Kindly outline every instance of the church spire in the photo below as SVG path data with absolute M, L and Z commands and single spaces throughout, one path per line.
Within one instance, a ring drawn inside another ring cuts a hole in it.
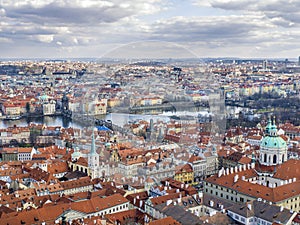
M 95 143 L 94 130 L 92 132 L 92 140 L 90 153 L 93 154 L 95 154 L 96 153 L 95 148 Z

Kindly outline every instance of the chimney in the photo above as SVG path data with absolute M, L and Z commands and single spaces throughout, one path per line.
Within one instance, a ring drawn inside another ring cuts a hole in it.
M 239 176 L 237 173 L 234 177 L 234 182 L 235 184 L 238 180 Z
M 239 165 L 238 167 L 238 171 L 241 172 L 242 170 L 242 165 Z
M 221 177 L 222 175 L 222 170 L 219 170 L 218 173 L 218 177 Z
M 226 175 L 230 174 L 229 173 L 229 168 L 226 168 Z
M 251 204 L 247 204 L 247 206 L 248 210 L 252 210 L 252 205 Z

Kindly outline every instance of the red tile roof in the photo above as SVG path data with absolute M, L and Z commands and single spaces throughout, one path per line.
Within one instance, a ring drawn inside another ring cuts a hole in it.
M 180 223 L 172 218 L 173 217 L 168 217 L 161 219 L 152 221 L 148 224 L 150 225 L 181 225 L 181 223 Z

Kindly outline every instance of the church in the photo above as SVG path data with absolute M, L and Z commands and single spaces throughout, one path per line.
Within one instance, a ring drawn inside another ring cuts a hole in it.
M 258 160 L 253 159 L 251 164 L 235 167 L 225 169 L 223 168 L 216 174 L 206 179 L 204 183 L 204 193 L 228 200 L 237 203 L 250 202 L 248 201 L 257 200 L 284 207 L 292 211 L 300 211 L 300 161 L 296 159 L 288 159 L 287 147 L 287 143 L 282 137 L 278 135 L 277 127 L 275 123 L 275 119 L 272 120 L 269 120 L 264 133 L 264 137 L 261 142 L 260 147 Z
M 76 150 L 74 152 L 71 156 L 71 161 L 67 164 L 69 164 L 69 167 L 72 172 L 77 171 L 84 173 L 92 178 L 92 179 L 97 178 L 102 178 L 109 175 L 115 171 L 111 171 L 111 169 L 109 163 L 104 162 L 100 160 L 100 156 L 97 152 L 96 149 L 95 138 L 95 134 L 93 133 L 97 132 L 94 129 L 92 130 L 91 147 L 88 154 L 84 158 L 83 154 Z

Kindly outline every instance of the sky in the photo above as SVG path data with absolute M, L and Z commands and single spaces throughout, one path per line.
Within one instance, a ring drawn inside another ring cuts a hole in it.
M 171 57 L 228 57 L 251 58 L 297 58 L 300 53 L 300 0 L 171 0 L 48 0 L 0 0 L 0 58 L 69 58 L 92 57 L 155 57 L 160 58 Z

